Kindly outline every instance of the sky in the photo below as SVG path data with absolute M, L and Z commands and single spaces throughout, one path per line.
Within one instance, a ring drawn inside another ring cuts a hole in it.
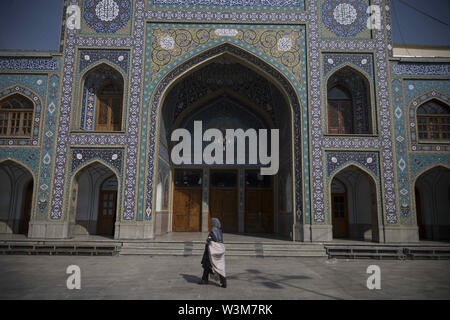
M 63 0 L 0 0 L 0 50 L 33 50 L 54 51 L 58 50 Z M 450 46 L 450 0 L 392 0 L 393 37 L 395 44 L 443 45 Z M 402 1 L 406 2 L 445 23 L 441 23 L 426 16 L 405 5 Z

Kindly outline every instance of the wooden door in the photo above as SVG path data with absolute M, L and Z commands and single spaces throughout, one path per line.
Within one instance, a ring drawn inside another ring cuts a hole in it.
M 273 194 L 272 190 L 246 189 L 245 206 L 245 232 L 250 233 L 273 233 Z
M 175 188 L 174 191 L 173 218 L 173 226 L 172 228 L 174 232 L 201 232 L 201 212 L 202 190 L 201 188 Z
M 97 233 L 100 235 L 109 235 L 113 236 L 115 219 L 116 218 L 117 200 L 117 191 L 113 190 L 101 190 L 99 200 L 99 208 L 97 226 Z
M 116 83 L 112 82 L 108 82 L 100 88 L 97 92 L 96 118 L 95 127 L 95 131 L 121 131 L 122 114 L 123 94 L 122 87 Z
M 201 232 L 202 196 L 202 170 L 176 169 L 174 173 L 174 187 L 173 204 L 172 227 L 172 231 L 177 232 Z
M 333 193 L 331 197 L 332 197 L 332 201 L 331 205 L 332 213 L 333 238 L 346 238 L 349 236 L 348 217 L 347 202 L 347 198 L 346 193 Z
M 209 230 L 211 230 L 211 218 L 217 218 L 220 220 L 223 232 L 238 232 L 238 196 L 237 181 L 238 177 L 237 170 L 212 170 L 210 174 L 210 187 L 209 210 Z
M 220 220 L 223 232 L 238 232 L 237 197 L 237 189 L 229 189 L 211 188 L 210 193 L 210 200 L 209 229 L 211 229 L 211 218 L 217 218 Z
M 349 134 L 353 133 L 353 108 L 351 100 L 328 100 L 328 133 L 333 134 Z
M 274 206 L 273 197 L 272 180 L 272 176 L 260 176 L 258 171 L 251 170 L 247 170 L 246 173 L 245 208 L 245 232 L 250 233 L 273 233 Z
M 122 107 L 121 109 L 122 102 L 122 98 L 114 96 L 101 96 L 98 100 L 98 108 L 95 126 L 95 131 L 120 131 L 121 127 L 121 117 Z
M 23 219 L 21 224 L 20 227 L 19 233 L 23 234 L 28 235 L 29 225 L 31 213 L 32 204 L 33 186 L 33 181 L 30 181 L 25 192 L 24 204 L 23 215 Z
M 416 186 L 415 191 L 416 207 L 417 223 L 419 231 L 419 239 L 424 239 L 425 237 L 425 229 L 423 224 L 422 215 L 422 211 L 421 202 L 420 193 L 417 187 Z

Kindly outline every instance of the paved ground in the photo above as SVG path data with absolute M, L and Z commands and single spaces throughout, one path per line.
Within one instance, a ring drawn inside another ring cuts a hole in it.
M 393 299 L 450 299 L 450 261 L 386 261 L 364 260 L 332 260 L 308 258 L 248 258 L 230 257 L 226 258 L 229 287 L 224 289 L 211 282 L 206 286 L 197 285 L 201 274 L 200 257 L 143 257 L 129 256 L 107 257 L 33 256 L 0 256 L 0 299 L 201 299 Z M 68 290 L 66 286 L 66 267 L 73 264 L 78 265 L 81 269 L 81 290 Z M 367 290 L 366 285 L 367 280 L 366 267 L 372 264 L 379 265 L 381 269 L 381 290 Z

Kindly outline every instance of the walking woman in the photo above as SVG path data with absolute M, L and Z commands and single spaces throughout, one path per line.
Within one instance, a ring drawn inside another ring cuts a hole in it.
M 208 284 L 208 278 L 210 273 L 214 275 L 219 275 L 221 287 L 226 288 L 227 286 L 225 268 L 225 247 L 223 243 L 223 236 L 220 221 L 216 218 L 212 218 L 211 225 L 212 223 L 212 230 L 209 234 L 207 240 L 203 257 L 201 263 L 204 270 L 203 274 L 202 279 L 199 284 Z

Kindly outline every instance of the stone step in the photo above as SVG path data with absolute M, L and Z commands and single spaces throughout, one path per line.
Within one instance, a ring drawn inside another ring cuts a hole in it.
M 450 247 L 445 245 L 441 246 L 414 246 L 406 247 L 401 245 L 395 246 L 389 246 L 375 245 L 371 246 L 363 245 L 325 245 L 327 253 L 329 258 L 350 258 L 355 259 L 362 258 L 383 259 L 387 258 L 398 259 L 410 259 L 421 260 L 440 259 L 445 260 L 450 259 Z
M 226 256 L 272 257 L 326 257 L 326 252 L 322 244 L 307 244 L 258 242 L 254 243 L 235 242 L 225 243 L 226 249 Z M 204 254 L 205 241 L 195 241 L 191 242 L 175 241 L 168 242 L 164 241 L 148 241 L 144 242 L 124 242 L 119 255 L 163 255 L 200 256 Z
M 254 250 L 226 250 L 226 256 L 238 256 L 259 257 L 257 256 L 266 257 L 326 257 L 325 251 L 310 251 L 300 251 L 302 250 L 295 251 L 265 251 L 257 252 Z M 143 249 L 131 248 L 127 248 L 120 251 L 120 255 L 156 255 L 177 256 L 175 255 L 184 256 L 202 256 L 204 252 L 203 250 L 194 250 L 188 251 L 180 249 L 163 249 L 149 248 Z
M 339 258 L 364 259 L 362 258 L 371 259 L 406 259 L 406 256 L 402 255 L 395 254 L 389 253 L 333 253 L 331 256 L 329 255 L 330 258 Z
M 410 254 L 409 257 L 413 260 L 450 260 L 450 254 Z
M 273 251 L 278 252 L 301 251 L 306 252 L 321 251 L 325 252 L 324 247 L 305 247 L 307 248 L 299 247 L 278 247 L 254 246 L 232 246 L 226 245 L 226 251 L 261 251 L 269 252 Z M 195 246 L 175 245 L 176 244 L 168 245 L 164 245 L 157 244 L 150 246 L 122 246 L 121 251 L 129 249 L 150 250 L 186 250 L 204 250 L 205 246 L 203 245 L 199 246 Z
M 93 244 L 83 243 L 78 243 L 56 242 L 52 243 L 32 242 L 12 242 L 4 243 L 0 243 L 0 254 L 17 255 L 17 254 L 36 255 L 109 255 L 116 255 L 120 247 L 114 244 L 106 243 L 101 244 L 97 243 Z
M 294 250 L 299 248 L 308 249 L 323 249 L 323 245 L 319 244 L 283 244 L 261 243 L 241 243 L 231 242 L 225 244 L 227 248 L 253 248 L 256 246 L 262 246 L 268 249 L 277 249 L 281 248 L 286 249 L 290 249 Z M 206 242 L 123 242 L 122 248 L 149 247 L 170 247 L 187 246 L 200 247 L 204 248 Z

